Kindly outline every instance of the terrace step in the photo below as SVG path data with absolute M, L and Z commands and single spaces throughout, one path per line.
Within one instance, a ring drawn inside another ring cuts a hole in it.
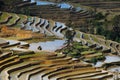
M 0 38 L 0 47 L 4 45 L 9 44 L 5 39 Z
M 66 77 L 63 79 L 69 80 L 80 79 L 86 77 L 88 77 L 95 76 L 103 74 L 108 74 L 108 72 L 107 72 L 95 71 L 97 72 L 87 73 L 79 75 L 74 75 Z
M 39 25 L 40 32 L 49 36 L 53 36 L 54 34 L 50 31 L 46 29 L 49 28 L 49 21 L 45 19 L 40 18 L 42 19 L 40 19 L 41 21 Z
M 45 19 L 40 18 L 40 22 L 38 26 L 38 27 L 40 31 L 40 33 L 43 33 L 44 35 L 45 32 L 43 28 L 43 27 L 45 24 Z
M 114 53 L 112 54 L 116 53 L 116 51 L 113 47 L 112 44 L 113 43 L 109 40 L 106 41 L 106 46 L 110 47 L 111 49 L 111 53 Z
M 24 24 L 27 23 L 28 16 L 21 14 L 16 14 L 18 15 L 20 19 L 15 26 L 22 27 L 20 26 L 24 27 Z
M 92 80 L 103 79 L 112 78 L 113 75 L 111 74 L 107 74 L 105 75 L 104 73 L 103 75 L 95 76 L 95 77 L 83 78 L 73 79 L 76 80 L 80 80 L 78 79 L 87 80 Z
M 42 73 L 45 74 L 44 72 L 49 70 L 52 71 L 50 69 L 54 69 L 54 65 L 53 68 L 51 66 L 47 67 L 43 67 L 43 69 L 41 65 L 41 68 L 37 69 L 38 70 L 34 70 L 27 72 L 24 73 L 26 74 L 22 74 L 24 75 L 20 77 L 23 78 L 21 77 L 26 77 L 27 80 L 29 78 L 30 80 L 30 76 L 31 77 L 39 73 L 41 73 L 38 75 L 42 75 Z M 26 75 L 30 75 L 27 77 L 25 75 Z M 47 65 L 46 64 L 46 66 L 47 66 Z M 49 68 L 49 67 L 50 67 L 51 68 Z
M 12 17 L 12 15 L 6 12 L 2 12 L 2 16 L 1 14 L 0 18 L 1 16 L 0 20 L 0 24 L 4 24 L 8 22 Z
M 11 56 L 13 54 L 11 52 L 8 52 L 0 54 L 0 60 L 2 60 Z
M 34 17 L 34 24 L 31 24 L 31 30 L 34 32 L 39 32 L 39 29 L 35 26 L 39 24 L 40 20 L 40 18 L 36 17 Z
M 41 78 L 42 76 L 43 80 L 45 80 L 49 79 L 50 76 L 52 76 L 52 74 L 58 73 L 62 71 L 66 71 L 67 69 L 67 71 L 71 70 L 72 67 L 74 66 L 74 67 L 78 66 L 81 67 L 79 66 L 84 67 L 82 65 L 77 65 L 73 63 L 74 64 L 69 64 L 69 66 L 63 65 L 61 65 L 53 67 L 53 70 L 52 68 L 49 70 L 47 70 L 43 72 Z M 85 67 L 88 67 L 86 66 L 88 65 L 84 66 Z
M 39 64 L 33 64 L 29 66 L 23 68 L 10 73 L 11 80 L 19 80 L 19 77 L 23 74 L 29 71 L 32 71 L 41 67 L 40 66 Z
M 11 44 L 10 44 L 2 46 L 1 48 L 8 48 L 14 46 L 20 45 L 20 42 L 17 43 Z
M 119 43 L 111 41 L 111 45 L 110 46 L 114 49 L 114 53 L 118 53 L 119 55 L 120 51 L 117 47 L 118 44 L 119 46 Z
M 52 32 L 57 36 L 63 38 L 64 36 L 65 35 L 61 34 L 62 29 L 65 29 L 67 27 L 63 24 L 58 22 L 55 22 L 55 24 L 53 28 L 52 27 Z
M 18 56 L 12 56 L 8 58 L 6 58 L 0 61 L 0 65 L 4 65 L 5 64 L 18 58 Z
M 45 20 L 45 25 L 43 27 L 44 30 L 46 35 L 51 36 L 55 35 L 50 31 L 46 29 L 49 27 L 49 21 L 47 20 Z
M 37 74 L 36 73 L 46 70 L 44 68 L 40 68 L 40 66 L 38 69 L 27 72 L 23 74 L 19 77 L 19 80 L 24 80 L 22 79 L 26 80 L 30 80 L 30 76 L 33 74 Z
M 22 3 L 17 5 L 17 7 L 21 8 L 19 7 L 24 7 L 29 6 L 36 5 L 36 2 L 32 2 L 32 3 L 29 1 L 25 1 Z
M 17 59 L 16 59 L 7 63 L 0 66 L 0 69 L 1 71 L 10 66 L 18 64 L 22 62 L 19 58 Z M 3 78 L 3 80 L 4 80 L 4 79 Z
M 61 55 L 54 56 L 52 57 L 48 57 L 48 60 L 55 59 L 65 58 L 67 56 L 65 54 L 61 54 Z
M 39 22 L 37 24 L 36 22 L 36 26 L 35 24 L 37 30 L 39 31 L 37 32 L 44 33 L 44 30 L 40 27 L 41 23 L 41 18 L 39 18 Z
M 4 80 L 9 80 L 9 73 L 10 73 L 15 70 L 19 69 L 26 66 L 30 65 L 32 62 L 24 62 L 22 63 L 21 63 L 8 67 L 3 70 L 2 69 L 1 75 L 4 75 L 5 77 L 2 76 L 1 79 Z
M 34 24 L 34 17 L 30 17 L 29 15 L 27 22 L 26 20 L 26 23 L 23 23 L 23 27 L 21 28 L 24 28 L 26 30 L 31 30 L 31 25 Z
M 66 76 L 75 75 L 89 72 L 93 72 L 97 71 L 93 68 L 88 67 L 90 70 L 85 71 L 85 69 L 88 69 L 86 68 L 74 69 L 63 70 L 63 71 L 56 73 L 52 74 L 49 79 L 52 80 L 58 80 Z
M 17 24 L 17 23 L 20 19 L 20 18 L 17 14 L 11 13 L 10 14 L 12 17 L 6 25 L 8 26 L 12 26 Z
M 55 22 L 51 20 L 49 20 L 48 23 L 49 23 L 49 27 L 46 27 L 48 31 L 52 33 L 54 36 L 54 32 L 53 34 L 52 30 L 55 24 Z

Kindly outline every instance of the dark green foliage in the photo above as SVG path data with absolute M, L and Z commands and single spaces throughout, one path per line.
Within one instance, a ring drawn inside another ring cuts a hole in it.
M 97 27 L 96 31 L 97 29 L 97 34 L 102 35 L 104 35 L 104 31 L 103 27 L 99 26 L 100 27 Z
M 100 20 L 105 18 L 105 16 L 100 12 L 95 15 L 95 20 Z
M 71 39 L 72 37 L 72 31 L 68 30 L 67 30 L 65 34 L 65 36 L 67 39 Z
M 22 13 L 26 15 L 30 15 L 30 11 L 28 7 L 24 8 L 23 8 L 21 12 Z
M 94 58 L 91 58 L 91 62 L 95 65 L 97 62 L 97 61 L 96 57 L 92 57 Z
M 98 56 L 96 57 L 98 61 L 99 60 L 105 60 L 105 56 L 101 55 L 103 56 Z
M 82 46 L 82 44 L 77 42 L 73 42 L 72 45 L 70 45 L 62 49 L 62 51 L 63 53 L 75 58 L 77 58 L 81 57 L 81 51 L 83 50 L 81 46 Z
M 68 56 L 69 55 L 74 58 L 79 58 L 81 55 L 80 51 L 77 49 L 73 48 L 70 52 L 69 50 Z
M 106 39 L 109 39 L 115 41 L 120 42 L 120 15 L 116 15 L 112 20 L 113 21 L 109 21 L 105 18 L 110 14 L 108 13 L 107 12 L 104 16 L 101 12 L 97 13 L 96 13 L 95 17 L 89 21 L 87 21 L 87 23 L 90 27 L 91 26 L 92 29 L 90 29 L 90 33 L 94 34 L 92 33 L 94 32 L 93 28 L 96 28 L 96 34 L 98 35 L 102 35 L 106 37 Z M 113 24 L 113 29 L 112 30 L 108 30 L 104 28 L 110 25 L 108 24 Z
M 112 23 L 113 21 L 113 27 L 114 25 L 113 30 L 116 35 L 115 34 L 116 38 L 120 38 L 120 15 L 116 15 L 113 19 Z
M 91 58 L 90 62 L 94 64 L 95 66 L 97 62 L 99 60 L 104 60 L 106 58 L 103 56 L 99 56 Z
M 70 44 L 71 42 L 72 44 L 74 36 L 76 32 L 72 30 L 67 30 L 65 34 L 65 38 L 68 40 L 65 41 L 68 43 L 66 43 L 68 47 Z
M 113 26 L 113 30 L 111 31 L 107 31 L 106 29 L 105 33 L 106 31 L 106 35 L 105 36 L 109 39 L 119 42 L 120 42 L 120 15 L 116 15 L 113 19 L 112 22 Z

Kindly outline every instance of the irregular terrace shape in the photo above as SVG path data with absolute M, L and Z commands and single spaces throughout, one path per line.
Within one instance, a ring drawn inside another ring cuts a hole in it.
M 12 17 L 9 13 L 5 12 L 1 12 L 4 14 L 1 15 L 0 24 L 3 24 L 8 22 Z
M 6 80 L 9 79 L 9 73 L 11 77 L 13 75 L 12 71 L 14 72 L 13 70 L 17 70 L 19 68 L 24 67 L 26 68 L 22 69 L 19 71 L 21 72 L 19 73 L 16 71 L 18 74 L 16 74 L 16 78 L 17 77 L 16 79 L 21 78 L 20 79 L 22 80 L 23 78 L 27 80 L 31 78 L 29 77 L 36 75 L 38 73 L 42 73 L 41 78 L 46 79 L 46 77 L 50 78 L 50 80 L 52 80 L 51 76 L 51 74 L 53 78 L 56 79 L 54 78 L 59 79 L 65 79 L 63 78 L 75 75 L 82 74 L 91 73 L 95 71 L 96 72 L 98 71 L 94 70 L 92 72 L 92 70 L 89 72 L 90 71 L 86 72 L 88 71 L 83 71 L 83 73 L 81 71 L 83 70 L 80 70 L 80 72 L 76 73 L 77 71 L 74 71 L 74 69 L 72 70 L 73 69 L 69 69 L 69 68 L 74 67 L 81 67 L 81 64 L 77 64 L 79 63 L 75 64 L 69 63 L 70 60 L 71 62 L 71 58 L 69 57 L 65 57 L 64 55 L 62 56 L 56 56 L 48 57 L 47 59 L 53 63 L 52 65 L 43 65 L 38 68 L 32 68 L 32 65 L 31 67 L 28 71 L 28 69 L 25 69 L 29 66 L 25 66 L 27 67 L 24 66 L 28 64 L 17 66 L 19 67 L 13 67 L 11 66 L 22 64 L 24 64 L 24 62 L 22 62 L 22 61 L 18 59 L 18 61 L 11 61 L 12 59 L 16 59 L 16 56 L 15 58 L 13 57 L 12 57 L 8 59 L 2 60 L 4 61 L 0 63 L 2 64 L 6 62 L 7 62 L 7 63 L 1 66 L 0 69 L 4 71 L 5 69 L 9 69 L 8 70 L 6 74 L 7 75 L 6 78 L 7 76 Z M 109 44 L 111 46 L 108 46 L 107 45 L 107 44 L 106 44 L 104 39 L 100 39 L 102 38 L 94 35 L 92 35 L 86 34 L 82 32 L 77 31 L 77 39 L 79 39 L 84 43 L 82 44 L 92 43 L 88 41 L 91 40 L 90 38 L 92 38 L 92 39 L 96 44 L 100 45 L 101 43 L 104 48 L 105 45 L 105 47 L 107 46 L 107 49 L 108 48 L 113 47 L 115 48 L 118 43 L 110 42 L 113 43 L 111 44 Z M 43 22 L 41 20 L 40 24 L 38 19 L 38 21 L 32 17 L 32 21 L 34 22 L 30 23 L 31 28 L 34 25 L 35 28 L 38 23 L 39 23 L 39 27 L 40 27 L 44 30 L 46 29 L 47 30 L 46 26 L 45 28 L 45 23 L 46 19 L 43 19 L 42 18 Z M 65 27 L 66 28 L 62 28 L 58 27 L 53 29 L 53 25 L 55 25 L 51 23 L 47 23 L 50 24 L 50 28 L 48 29 L 52 30 L 52 31 L 57 33 L 57 32 L 59 33 L 60 31 L 63 35 L 65 32 L 65 30 L 69 29 Z M 68 71 L 69 72 L 69 71 L 73 71 L 72 73 L 68 73 L 66 71 L 67 74 L 65 74 L 64 75 L 64 71 L 62 72 L 59 72 L 59 69 L 63 69 L 66 68 L 64 69 L 68 68 Z M 113 75 L 104 75 L 106 76 L 101 76 L 98 78 L 103 79 L 105 77 L 110 76 L 110 77 Z M 56 69 L 53 69 L 51 68 L 58 68 L 58 72 L 57 73 Z M 49 66 L 48 68 L 44 68 L 44 66 Z M 9 67 L 11 67 L 10 71 L 9 68 Z M 84 65 L 85 69 L 88 69 L 85 67 Z M 56 75 L 55 78 L 53 76 Z M 91 69 L 91 68 L 92 67 L 88 68 Z M 52 69 L 50 70 L 49 68 L 50 68 Z M 112 45 L 112 44 L 114 44 L 115 45 Z M 23 72 L 21 71 L 22 70 L 23 70 Z M 54 73 L 51 72 L 56 72 Z M 33 58 L 32 56 L 31 58 Z M 61 73 L 62 73 L 63 73 L 62 75 Z M 58 63 L 59 62 L 61 63 Z
M 12 17 L 6 25 L 8 26 L 12 26 L 16 24 L 17 24 L 17 23 L 20 19 L 20 17 L 16 14 L 11 13 L 10 15 L 12 16 Z

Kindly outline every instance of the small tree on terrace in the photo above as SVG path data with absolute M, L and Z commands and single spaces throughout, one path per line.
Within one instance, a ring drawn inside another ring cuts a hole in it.
M 65 38 L 67 39 L 66 42 L 67 46 L 69 46 L 71 42 L 72 44 L 73 40 L 73 39 L 76 33 L 74 30 L 67 30 L 65 34 Z

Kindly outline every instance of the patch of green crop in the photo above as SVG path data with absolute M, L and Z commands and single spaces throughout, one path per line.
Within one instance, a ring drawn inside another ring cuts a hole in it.
M 83 55 L 90 54 L 96 53 L 95 52 L 95 51 L 85 51 L 80 53 Z
M 4 11 L 0 17 L 0 22 L 2 22 L 6 20 L 10 15 L 7 13 L 5 12 Z

